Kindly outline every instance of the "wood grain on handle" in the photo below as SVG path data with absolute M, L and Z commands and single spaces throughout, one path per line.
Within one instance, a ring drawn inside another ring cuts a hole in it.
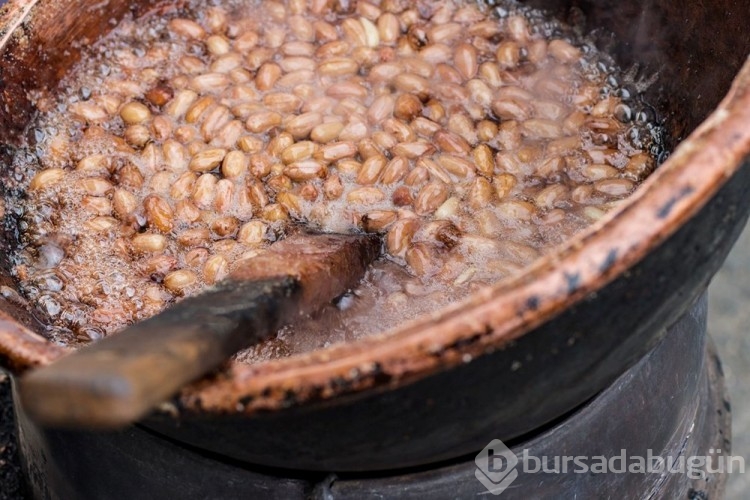
M 23 407 L 32 419 L 43 425 L 58 427 L 117 428 L 141 418 L 157 405 L 175 394 L 180 388 L 215 369 L 240 349 L 262 341 L 284 324 L 290 323 L 301 314 L 320 307 L 356 284 L 379 252 L 379 239 L 370 236 L 297 234 L 271 246 L 269 250 L 239 265 L 227 280 L 205 292 L 182 301 L 154 317 L 136 324 L 65 357 L 48 366 L 32 371 L 21 379 L 19 391 Z

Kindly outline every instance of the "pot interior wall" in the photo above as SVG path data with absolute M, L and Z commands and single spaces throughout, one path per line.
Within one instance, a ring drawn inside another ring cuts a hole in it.
M 744 36 L 744 19 L 739 14 L 748 3 L 734 0 L 717 0 L 713 2 L 683 2 L 675 0 L 647 0 L 628 2 L 613 0 L 530 0 L 529 4 L 555 12 L 561 18 L 587 32 L 595 31 L 598 43 L 615 57 L 623 68 L 636 68 L 639 81 L 655 80 L 647 92 L 648 101 L 658 109 L 657 115 L 667 122 L 672 145 L 687 136 L 714 108 L 726 92 L 750 49 L 750 38 Z M 111 29 L 110 20 L 122 18 L 129 13 L 139 16 L 153 9 L 168 10 L 179 2 L 159 0 L 133 0 L 129 2 L 100 2 L 92 0 L 38 1 L 31 13 L 1 50 L 0 80 L 0 167 L 7 179 L 14 148 L 21 144 L 35 110 L 29 98 L 30 91 L 54 92 L 66 71 L 79 59 L 81 47 L 85 47 Z M 17 232 L 11 220 L 0 237 L 0 286 L 15 286 L 9 275 L 8 251 L 17 242 Z M 0 311 L 21 321 L 33 330 L 40 331 L 43 326 L 2 294 L 0 298 Z M 7 27 L 0 27 L 0 41 L 3 37 Z
M 744 15 L 748 10 L 748 2 L 743 0 L 717 0 L 712 2 L 667 0 L 643 0 L 628 2 L 616 0 L 530 0 L 527 4 L 555 12 L 559 18 L 581 28 L 584 33 L 593 33 L 600 48 L 613 55 L 623 69 L 637 68 L 636 81 L 648 82 L 653 80 L 646 93 L 646 101 L 654 107 L 658 117 L 667 124 L 671 146 L 675 145 L 699 125 L 718 104 L 728 90 L 733 79 L 750 51 L 750 40 L 746 35 Z

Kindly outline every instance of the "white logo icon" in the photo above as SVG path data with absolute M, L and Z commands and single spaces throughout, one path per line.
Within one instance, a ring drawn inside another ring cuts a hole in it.
M 477 468 L 475 472 L 475 476 L 487 489 L 492 495 L 499 495 L 517 478 L 518 474 L 516 467 L 519 462 L 517 457 L 502 441 L 495 439 L 488 444 L 476 457 L 475 461 Z

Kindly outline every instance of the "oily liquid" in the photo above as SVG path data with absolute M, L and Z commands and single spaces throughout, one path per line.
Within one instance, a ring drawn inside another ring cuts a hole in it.
M 6 201 L 19 218 L 23 245 L 15 257 L 15 273 L 25 297 L 44 314 L 50 339 L 66 345 L 80 345 L 118 331 L 221 279 L 243 259 L 249 259 L 282 237 L 293 223 L 331 232 L 374 231 L 384 234 L 384 253 L 359 286 L 313 316 L 280 331 L 274 339 L 237 355 L 239 361 L 253 362 L 300 353 L 375 334 L 435 310 L 514 273 L 607 213 L 651 172 L 661 149 L 659 131 L 631 81 L 589 43 L 539 12 L 522 9 L 509 2 L 491 10 L 460 2 L 384 2 L 377 4 L 298 2 L 225 3 L 218 7 L 197 6 L 162 17 L 123 22 L 97 45 L 65 80 L 61 97 L 37 96 L 42 114 L 36 128 L 36 144 L 16 164 L 26 172 L 24 199 Z M 299 161 L 302 169 L 315 167 L 325 144 L 315 143 L 316 131 L 300 131 L 291 120 L 307 112 L 323 123 L 341 123 L 338 142 L 355 144 L 357 153 L 325 162 L 320 174 L 307 176 L 284 158 L 281 147 L 310 140 L 315 152 Z M 207 170 L 194 168 L 193 158 L 207 149 L 243 152 L 244 172 L 230 175 L 221 161 Z M 184 91 L 194 92 L 193 106 L 211 100 L 197 119 L 188 119 L 192 111 L 170 114 L 171 104 Z M 358 65 L 351 73 L 320 75 L 324 61 L 334 59 Z M 125 120 L 125 104 L 143 103 L 149 111 L 145 119 Z M 397 156 L 404 160 L 407 171 L 393 182 L 383 181 Z M 269 88 L 259 79 L 264 63 L 282 69 Z M 407 94 L 416 97 L 414 115 L 405 116 L 397 98 Z M 361 173 L 372 157 L 382 158 L 383 165 L 372 179 Z M 270 110 L 280 118 L 266 129 L 253 120 Z M 482 166 L 477 149 L 491 151 L 492 167 Z M 247 223 L 259 224 L 260 239 L 242 232 Z M 141 248 L 142 235 L 156 236 L 151 248 Z M 384 117 L 374 108 L 378 98 L 387 103 Z M 52 181 L 38 175 L 46 170 L 60 176 Z M 213 190 L 207 199 L 197 186 Z M 186 231 L 198 235 L 187 243 Z M 412 156 L 410 147 L 425 148 Z

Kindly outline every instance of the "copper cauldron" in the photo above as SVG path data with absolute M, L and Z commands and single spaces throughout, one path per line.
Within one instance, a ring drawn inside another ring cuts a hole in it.
M 528 3 L 549 9 L 593 32 L 624 68 L 636 64 L 641 77 L 657 77 L 647 97 L 668 127 L 675 152 L 620 208 L 520 274 L 481 291 L 433 316 L 419 318 L 378 336 L 280 360 L 253 365 L 236 364 L 187 388 L 174 399 L 171 412 L 156 412 L 137 425 L 191 447 L 252 464 L 310 471 L 380 470 L 428 464 L 476 452 L 492 437 L 510 441 L 545 425 L 595 395 L 646 354 L 705 289 L 743 227 L 750 210 L 750 65 L 744 62 L 750 48 L 746 28 L 749 0 L 689 1 L 540 0 Z M 7 177 L 10 155 L 22 144 L 35 111 L 27 96 L 31 90 L 53 91 L 68 68 L 79 58 L 80 41 L 94 41 L 112 27 L 110 20 L 170 7 L 176 2 L 152 0 L 105 2 L 90 0 L 11 0 L 0 12 L 0 166 Z M 32 314 L 0 296 L 0 356 L 15 375 L 65 355 L 66 350 L 46 340 Z M 5 252 L 16 244 L 16 230 L 9 218 L 1 243 L 0 285 L 13 288 Z

